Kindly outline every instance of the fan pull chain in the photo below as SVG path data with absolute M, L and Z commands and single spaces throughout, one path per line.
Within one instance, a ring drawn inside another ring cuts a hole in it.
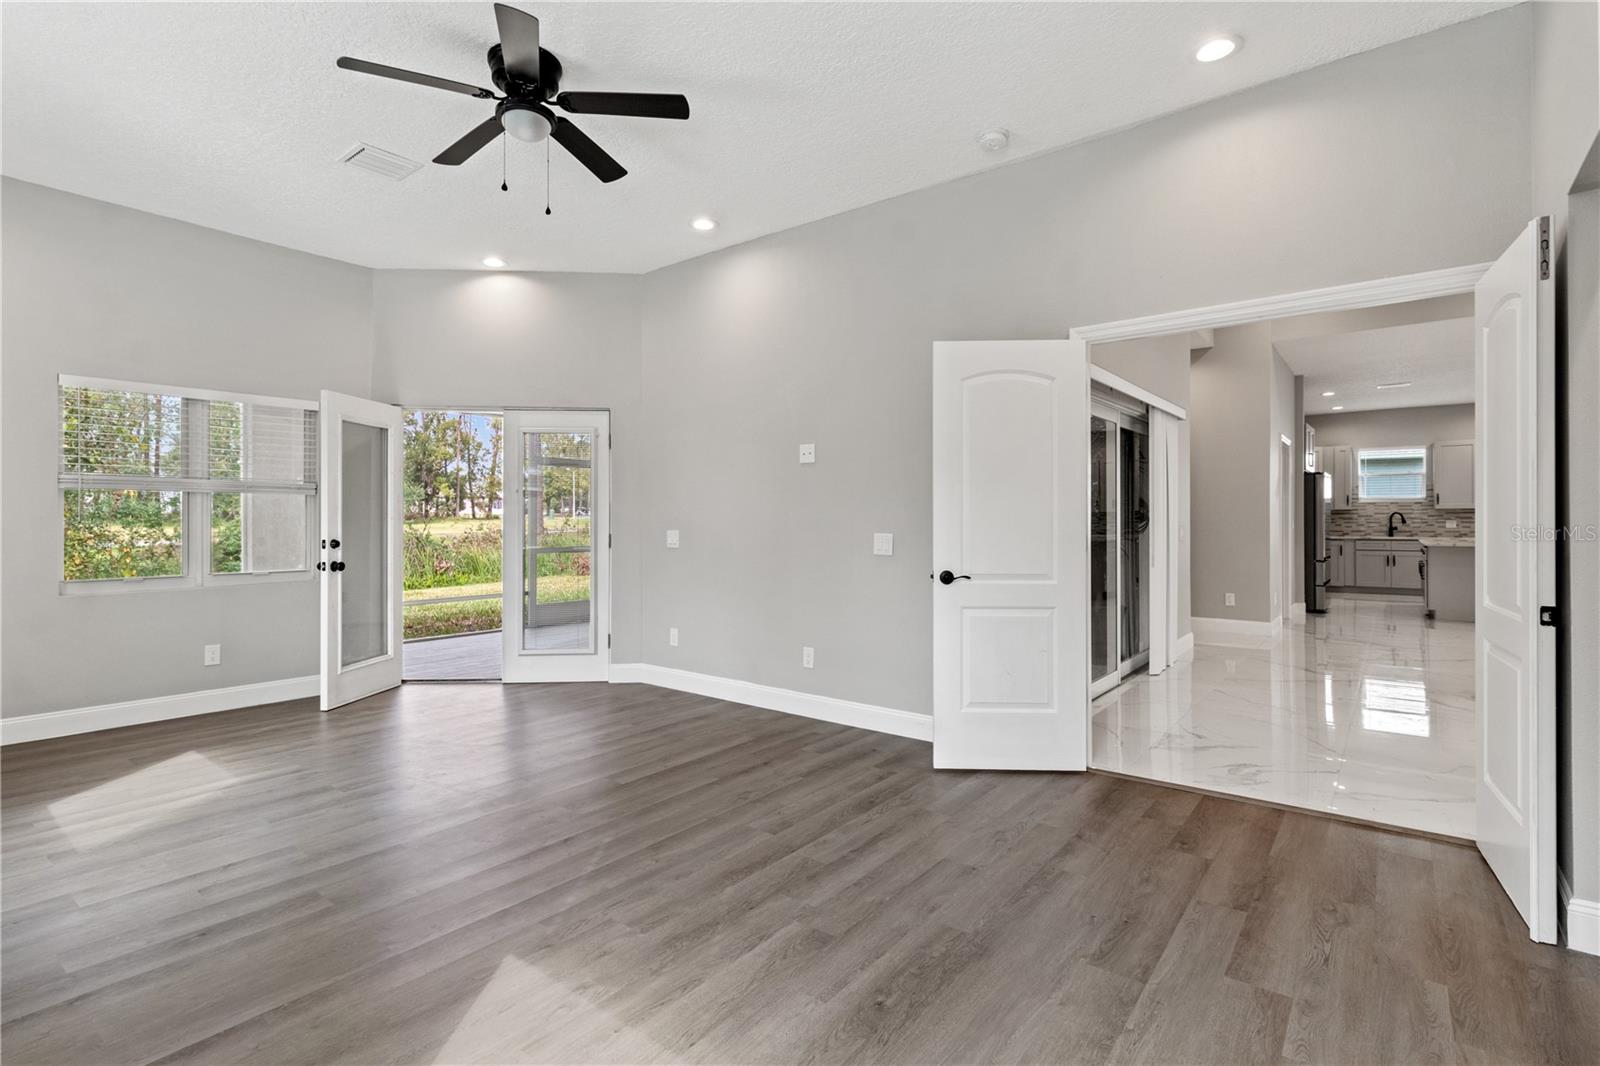
M 550 179 L 550 138 L 546 137 L 545 140 L 547 152 L 547 181 L 546 185 L 547 197 L 547 201 L 545 213 L 549 217 L 552 213 L 550 203 L 551 190 Z
M 506 134 L 502 133 L 501 139 L 502 145 L 502 181 L 501 190 L 504 192 L 508 191 L 508 186 L 506 178 L 507 157 Z

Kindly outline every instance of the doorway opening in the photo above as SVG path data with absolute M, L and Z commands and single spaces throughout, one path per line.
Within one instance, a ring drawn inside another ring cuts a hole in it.
M 502 624 L 504 509 L 504 420 L 502 412 L 434 409 L 407 409 L 404 414 L 403 632 L 404 644 L 403 680 L 411 681 L 494 681 L 502 678 L 501 629 Z

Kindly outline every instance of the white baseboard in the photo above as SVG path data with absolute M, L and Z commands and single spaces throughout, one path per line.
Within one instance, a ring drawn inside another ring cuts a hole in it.
M 0 744 L 21 743 L 210 713 L 319 695 L 320 678 L 314 675 L 76 708 L 0 719 Z
M 1192 655 L 1195 644 L 1195 637 L 1192 631 L 1177 638 L 1171 657 L 1173 661 L 1187 655 Z
M 1200 643 L 1227 643 L 1230 639 L 1272 637 L 1278 633 L 1281 626 L 1281 619 L 1274 621 L 1264 621 L 1200 617 L 1191 617 L 1192 634 L 1194 641 Z
M 645 663 L 612 664 L 609 679 L 612 683 L 642 683 L 819 720 L 930 742 L 932 738 L 932 717 L 922 714 Z
M 1600 955 L 1600 901 L 1586 900 L 1572 897 L 1570 886 L 1565 876 L 1559 876 L 1559 891 L 1566 936 L 1566 946 L 1570 949 L 1593 955 Z

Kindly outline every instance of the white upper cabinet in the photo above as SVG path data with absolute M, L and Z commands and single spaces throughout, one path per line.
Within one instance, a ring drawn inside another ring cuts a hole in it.
M 1433 446 L 1432 464 L 1434 505 L 1442 509 L 1470 509 L 1474 507 L 1473 481 L 1474 477 L 1474 441 L 1452 441 L 1448 442 L 1436 442 Z
M 1320 449 L 1324 454 L 1324 461 L 1331 459 L 1332 487 L 1332 510 L 1348 510 L 1353 508 L 1357 502 L 1355 450 L 1352 446 L 1342 445 L 1335 445 Z

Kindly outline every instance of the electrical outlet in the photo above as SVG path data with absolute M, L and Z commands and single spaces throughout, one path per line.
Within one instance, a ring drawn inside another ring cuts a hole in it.
M 814 648 L 805 645 L 802 650 L 802 667 L 809 669 L 814 668 Z
M 875 533 L 873 537 L 873 554 L 879 556 L 893 556 L 893 533 Z
M 666 531 L 666 546 L 671 549 L 679 548 L 680 544 L 680 534 L 678 530 L 674 529 L 670 529 Z
M 799 444 L 799 462 L 802 464 L 811 464 L 815 463 L 815 447 L 814 443 Z
M 675 627 L 670 627 L 668 633 L 668 638 L 669 646 L 675 647 L 679 645 L 679 630 Z
M 213 666 L 220 665 L 221 661 L 221 648 L 220 644 L 209 644 L 204 646 L 203 651 L 203 666 Z
M 1446 529 L 1454 529 L 1458 528 L 1458 521 L 1454 519 L 1447 519 L 1444 524 Z
M 1236 606 L 1236 595 L 1232 592 L 1225 593 L 1225 606 Z

